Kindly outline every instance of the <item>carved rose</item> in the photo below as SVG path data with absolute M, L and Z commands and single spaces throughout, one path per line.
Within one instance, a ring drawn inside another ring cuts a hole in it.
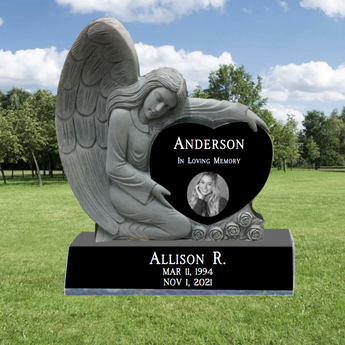
M 251 224 L 252 219 L 252 215 L 248 212 L 242 212 L 239 216 L 239 224 L 244 227 L 246 227 Z
M 233 222 L 231 222 L 226 225 L 226 232 L 230 239 L 238 239 L 240 234 L 240 230 L 239 225 Z
M 214 241 L 218 241 L 222 240 L 223 236 L 223 231 L 222 229 L 218 227 L 213 227 L 215 228 L 212 228 L 209 234 L 209 237 Z
M 205 239 L 206 235 L 206 229 L 201 227 L 195 227 L 197 228 L 193 229 L 192 234 L 192 238 L 197 241 L 199 241 Z
M 263 234 L 263 229 L 261 227 L 257 226 L 254 225 L 254 226 L 250 228 L 247 234 L 249 239 L 253 241 L 256 241 L 261 239 Z

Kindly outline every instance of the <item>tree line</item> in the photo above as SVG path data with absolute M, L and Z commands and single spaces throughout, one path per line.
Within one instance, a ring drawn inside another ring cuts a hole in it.
M 209 86 L 204 90 L 199 86 L 189 95 L 190 97 L 207 98 L 239 102 L 247 106 L 267 123 L 274 148 L 274 157 L 273 166 L 285 171 L 287 167 L 313 167 L 317 169 L 321 166 L 340 166 L 345 164 L 345 106 L 340 113 L 337 108 L 327 117 L 322 111 L 316 110 L 308 111 L 304 116 L 303 129 L 298 131 L 296 119 L 289 113 L 285 122 L 279 121 L 273 117 L 271 112 L 265 108 L 267 98 L 261 98 L 262 84 L 262 78 L 258 76 L 256 82 L 253 81 L 251 75 L 245 71 L 244 66 L 236 67 L 232 65 L 220 65 L 218 70 L 209 73 Z M 55 111 L 56 97 L 49 91 L 40 89 L 33 93 L 17 88 L 13 88 L 6 93 L 0 92 L 0 168 L 5 184 L 4 165 L 13 169 L 23 169 L 30 165 L 33 176 L 35 169 L 41 186 L 41 168 L 52 176 L 53 170 L 62 168 L 59 156 L 55 126 Z
M 6 183 L 5 175 L 3 168 L 5 164 L 13 169 L 20 169 L 24 171 L 28 164 L 31 168 L 34 177 L 34 169 L 39 179 L 39 185 L 42 186 L 40 168 L 41 167 L 48 170 L 51 177 L 55 168 L 61 168 L 61 164 L 59 156 L 55 126 L 55 111 L 56 97 L 49 90 L 38 90 L 33 94 L 22 89 L 17 88 L 13 88 L 5 94 L 0 91 L 0 168 L 4 182 Z
M 271 138 L 273 143 L 274 155 L 273 166 L 285 170 L 287 166 L 294 167 L 313 167 L 317 169 L 321 166 L 341 166 L 345 164 L 345 106 L 340 113 L 337 108 L 327 117 L 322 111 L 316 110 L 308 111 L 304 114 L 303 129 L 298 131 L 297 123 L 292 114 L 287 114 L 287 118 L 285 122 L 279 121 L 273 117 L 271 112 L 264 108 L 267 102 L 267 98 L 262 98 L 260 94 L 262 90 L 262 77 L 258 76 L 256 82 L 253 81 L 251 75 L 246 72 L 243 65 L 237 68 L 233 65 L 220 65 L 219 69 L 209 74 L 209 86 L 203 90 L 199 85 L 189 97 L 207 98 L 239 102 L 247 106 L 260 117 L 265 121 L 269 129 Z

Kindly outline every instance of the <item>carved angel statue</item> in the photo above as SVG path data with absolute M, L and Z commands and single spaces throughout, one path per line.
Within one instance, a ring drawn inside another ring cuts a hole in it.
M 232 102 L 188 98 L 186 82 L 178 71 L 171 68 L 159 68 L 140 78 L 138 58 L 133 42 L 126 28 L 116 19 L 105 17 L 96 20 L 84 28 L 74 43 L 66 59 L 59 82 L 56 109 L 56 126 L 61 160 L 70 185 L 79 202 L 85 211 L 96 223 L 96 243 L 116 239 L 127 239 L 174 240 L 188 237 L 194 224 L 191 220 L 174 209 L 163 196 L 171 193 L 152 179 L 149 172 L 150 149 L 155 136 L 164 128 L 174 123 L 193 121 L 203 123 L 208 122 L 213 126 L 236 121 L 247 122 L 255 132 L 258 124 L 267 131 L 265 123 L 245 106 Z

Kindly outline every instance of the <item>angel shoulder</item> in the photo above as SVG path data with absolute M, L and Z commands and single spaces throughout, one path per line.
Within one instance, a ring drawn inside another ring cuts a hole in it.
M 130 110 L 126 109 L 120 109 L 114 109 L 111 114 L 109 120 L 109 126 L 110 130 L 113 128 L 115 128 L 120 132 L 126 131 L 132 124 Z
M 110 119 L 116 119 L 120 121 L 124 121 L 129 118 L 130 120 L 131 115 L 130 115 L 131 113 L 129 109 L 120 108 L 116 108 L 111 112 Z

